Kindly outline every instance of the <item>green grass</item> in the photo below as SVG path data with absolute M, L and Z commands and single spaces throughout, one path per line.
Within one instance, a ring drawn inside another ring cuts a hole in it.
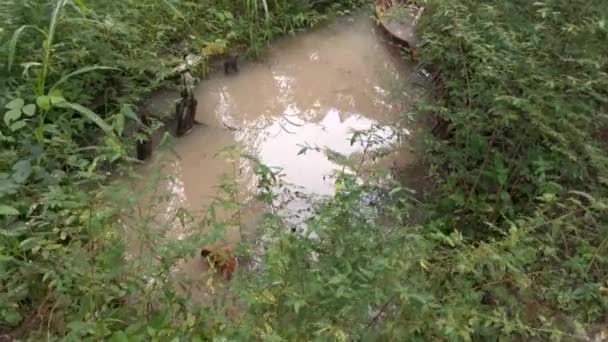
M 108 180 L 108 170 L 118 175 L 131 163 L 131 147 L 137 136 L 127 136 L 125 126 L 136 125 L 135 105 L 150 91 L 163 85 L 173 86 L 173 80 L 164 78 L 180 61 L 183 53 L 202 54 L 206 45 L 219 44 L 229 49 L 244 48 L 253 56 L 263 50 L 275 36 L 308 27 L 360 2 L 343 1 L 330 8 L 303 1 L 275 1 L 268 3 L 211 0 L 200 2 L 165 0 L 152 1 L 132 0 L 118 2 L 67 0 L 6 1 L 0 10 L 3 26 L 0 32 L 0 105 L 3 109 L 0 131 L 0 259 L 0 335 L 5 333 L 15 338 L 54 339 L 108 338 L 114 332 L 129 328 L 131 333 L 151 334 L 151 320 L 160 319 L 150 310 L 148 299 L 155 299 L 168 285 L 151 289 L 146 285 L 150 278 L 166 279 L 166 273 L 171 264 L 149 265 L 144 269 L 127 262 L 123 226 L 117 219 L 121 209 L 131 206 L 132 195 L 111 201 L 108 196 L 117 192 Z M 172 308 L 177 311 L 163 323 L 179 322 L 181 315 L 189 312 L 185 306 Z M 165 292 L 161 304 L 171 303 L 175 296 Z M 201 336 L 210 335 L 202 324 Z M 136 298 L 142 305 L 129 305 Z
M 0 332 L 36 340 L 244 340 L 301 341 L 316 340 L 411 341 L 446 340 L 582 340 L 605 329 L 607 313 L 608 223 L 606 116 L 608 100 L 607 8 L 602 1 L 516 1 L 428 0 L 419 30 L 422 44 L 418 57 L 441 68 L 446 96 L 419 104 L 416 114 L 438 116 L 450 123 L 445 140 L 429 136 L 418 154 L 425 157 L 435 184 L 421 201 L 411 199 L 407 188 L 392 183 L 378 212 L 362 206 L 365 196 L 379 187 L 373 180 L 360 185 L 348 174 L 340 176 L 337 196 L 319 206 L 308 227 L 318 238 L 302 238 L 288 232 L 280 218 L 269 214 L 262 226 L 266 244 L 259 271 L 233 281 L 238 313 L 220 301 L 199 306 L 177 295 L 170 271 L 178 260 L 191 254 L 209 237 L 193 237 L 180 242 L 165 239 L 146 217 L 127 222 L 118 219 L 144 195 L 155 197 L 153 185 L 136 194 L 108 181 L 106 170 L 122 170 L 129 162 L 129 137 L 123 135 L 125 123 L 134 117 L 132 104 L 165 81 L 160 77 L 177 64 L 183 51 L 197 52 L 208 46 L 247 47 L 253 55 L 262 51 L 273 37 L 315 24 L 362 2 L 296 1 L 154 1 L 132 0 L 122 1 L 8 1 L 0 10 L 0 18 L 5 24 L 0 33 L 1 104 L 4 109 L 0 140 Z M 125 235 L 135 231 L 156 258 L 127 259 Z M 256 166 L 264 201 L 272 202 L 275 177 L 266 166 Z M 216 207 L 239 208 L 229 183 Z M 229 223 L 216 219 L 213 209 L 203 224 L 219 232 Z M 184 212 L 175 222 L 194 220 Z

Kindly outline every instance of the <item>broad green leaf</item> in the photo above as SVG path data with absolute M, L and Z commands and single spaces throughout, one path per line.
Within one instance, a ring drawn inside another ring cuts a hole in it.
M 5 205 L 0 204 L 0 216 L 15 216 L 19 215 L 19 211 L 11 206 Z
M 26 127 L 27 123 L 25 121 L 21 120 L 14 123 L 9 127 L 12 132 L 18 131 L 19 130 L 25 127 Z
M 15 98 L 17 99 L 14 99 L 7 104 L 6 104 L 5 108 L 10 109 L 21 109 L 24 105 L 24 100 L 20 98 Z
M 60 96 L 50 96 L 51 104 L 55 105 L 66 102 L 66 99 Z
M 42 109 L 42 110 L 47 111 L 50 109 L 51 105 L 51 101 L 50 97 L 46 95 L 42 95 L 42 96 L 37 97 L 36 102 L 37 106 Z
M 34 135 L 38 141 L 42 141 L 43 139 L 46 126 L 47 125 L 44 125 L 34 128 Z
M 8 229 L 0 229 L 0 236 L 7 237 L 18 237 L 26 235 L 31 233 L 30 229 L 24 224 L 23 225 L 13 226 L 12 226 Z M 16 215 L 10 215 L 12 216 L 16 216 L 19 214 L 14 214 Z
M 21 116 L 21 110 L 19 109 L 12 109 L 8 111 L 7 111 L 4 116 L 4 123 L 8 126 L 10 125 L 12 121 L 14 121 L 18 120 Z
M 32 169 L 31 164 L 29 160 L 21 160 L 16 163 L 15 163 L 12 168 L 13 172 L 12 178 L 18 183 L 23 183 L 28 179 L 32 172 Z
M 137 122 L 141 122 L 140 118 L 138 116 L 133 110 L 132 106 L 130 105 L 124 105 L 121 110 L 121 112 L 124 116 L 133 120 Z
M 10 195 L 16 193 L 18 186 L 10 177 L 11 176 L 5 173 L 1 173 L 0 176 L 0 198 L 6 195 Z
M 63 91 L 60 89 L 55 88 L 50 90 L 47 95 L 50 97 L 63 97 Z
M 23 317 L 17 310 L 9 308 L 6 312 L 5 310 L 0 317 L 2 317 L 4 321 L 10 325 L 16 325 L 23 320 Z
M 57 103 L 57 107 L 73 109 L 78 112 L 85 117 L 99 126 L 103 130 L 107 133 L 111 133 L 112 129 L 102 118 L 89 109 L 79 104 L 67 102 Z
M 54 88 L 56 89 L 51 89 L 48 94 L 51 104 L 55 105 L 61 103 L 66 102 L 66 100 L 63 95 L 63 93 L 60 89 Z
M 129 340 L 126 334 L 122 331 L 116 331 L 118 332 L 114 332 L 110 339 L 111 342 L 129 342 Z
M 116 116 L 115 125 L 114 125 L 116 133 L 120 136 L 121 136 L 124 130 L 125 122 L 125 116 L 121 113 L 120 113 Z
M 35 114 L 36 106 L 35 104 L 29 104 L 27 105 L 26 105 L 21 109 L 24 114 L 31 117 L 32 116 Z
M 9 262 L 15 260 L 13 257 L 6 255 L 4 255 L 0 254 L 0 262 Z
M 44 239 L 38 236 L 33 236 L 35 237 L 31 237 L 24 240 L 19 244 L 19 248 L 23 251 L 28 251 L 34 248 L 40 244 L 43 240 Z

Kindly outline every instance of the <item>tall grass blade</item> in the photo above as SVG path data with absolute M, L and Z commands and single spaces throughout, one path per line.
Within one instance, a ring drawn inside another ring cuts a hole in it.
M 258 4 L 257 0 L 245 0 L 245 3 L 248 14 L 250 18 L 254 19 L 257 17 L 258 13 Z
M 58 21 L 59 15 L 61 10 L 64 6 L 67 0 L 58 0 L 53 10 L 46 40 L 43 46 L 45 51 L 44 56 L 42 63 L 42 72 L 38 80 L 37 90 L 36 92 L 38 96 L 44 93 L 44 92 L 48 71 L 50 64 L 51 54 L 53 47 L 53 43 L 55 31 Z
M 60 85 L 64 83 L 72 77 L 89 72 L 97 70 L 120 70 L 119 68 L 103 66 L 88 66 L 79 69 L 64 76 L 59 80 L 50 88 L 49 92 L 51 92 L 55 89 Z
M 12 66 L 14 62 L 17 44 L 20 36 L 26 29 L 33 29 L 42 33 L 46 38 L 46 32 L 35 26 L 31 25 L 24 25 L 15 31 L 9 43 L 8 69 L 10 73 Z
M 57 0 L 57 2 L 52 14 L 51 21 L 49 25 L 48 35 L 47 37 L 48 45 L 48 49 L 51 49 L 58 20 L 60 11 L 64 6 L 66 2 L 66 0 Z
M 194 32 L 193 28 L 192 27 L 186 18 L 181 11 L 177 8 L 168 0 L 160 0 L 169 8 L 179 17 L 183 20 L 186 25 L 190 30 L 190 31 Z
M 262 0 L 263 7 L 265 12 L 265 16 L 266 20 L 268 20 L 270 16 L 269 8 L 268 5 L 267 0 Z
M 62 102 L 55 105 L 64 108 L 68 108 L 76 111 L 94 123 L 107 133 L 111 133 L 112 129 L 101 117 L 96 114 L 91 110 L 79 104 L 67 102 Z

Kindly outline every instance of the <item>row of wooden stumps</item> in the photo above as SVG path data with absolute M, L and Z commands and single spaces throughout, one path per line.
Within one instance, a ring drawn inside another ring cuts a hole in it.
M 185 62 L 179 70 L 180 76 L 180 96 L 175 105 L 176 137 L 182 137 L 191 131 L 195 125 L 201 124 L 196 121 L 197 101 L 193 93 L 196 81 L 189 69 L 189 64 L 186 55 Z M 153 143 L 152 138 L 148 136 L 147 131 L 151 124 L 150 115 L 144 112 L 140 114 L 141 127 L 138 132 L 147 138 L 137 141 L 136 149 L 137 157 L 141 162 L 147 160 L 152 156 L 153 148 Z M 238 55 L 232 54 L 227 56 L 224 62 L 224 73 L 227 75 L 239 73 L 238 62 Z
M 189 133 L 198 122 L 195 119 L 197 107 L 197 101 L 193 94 L 195 79 L 187 69 L 181 73 L 181 86 L 180 97 L 175 104 L 175 112 L 176 128 L 175 135 L 179 138 Z M 146 131 L 151 124 L 151 120 L 148 113 L 144 112 L 140 114 L 141 127 L 139 133 L 147 138 L 137 141 L 136 149 L 137 157 L 141 162 L 147 160 L 152 156 L 153 150 L 153 140 Z
M 175 115 L 177 123 L 176 134 L 177 137 L 181 137 L 191 131 L 196 122 L 195 118 L 196 114 L 197 102 L 193 94 L 193 90 L 195 85 L 195 80 L 188 70 L 181 74 L 181 90 L 180 99 L 176 102 L 175 111 Z

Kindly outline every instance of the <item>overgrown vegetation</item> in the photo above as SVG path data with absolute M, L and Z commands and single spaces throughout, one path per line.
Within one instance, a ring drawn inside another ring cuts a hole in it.
M 36 339 L 193 340 L 514 340 L 584 340 L 605 330 L 608 307 L 608 195 L 607 191 L 608 67 L 608 7 L 601 1 L 519 1 L 427 0 L 419 29 L 423 43 L 418 55 L 423 63 L 436 65 L 442 70 L 440 94 L 418 108 L 420 115 L 437 115 L 450 124 L 444 139 L 429 138 L 421 155 L 427 155 L 435 185 L 421 203 L 410 199 L 406 188 L 391 183 L 378 211 L 365 205 L 363 199 L 380 186 L 374 179 L 361 186 L 350 172 L 339 177 L 336 197 L 319 207 L 304 236 L 291 233 L 277 216 L 269 214 L 264 223 L 265 250 L 257 273 L 239 275 L 233 283 L 236 304 L 217 303 L 195 304 L 179 296 L 170 277 L 174 262 L 196 251 L 203 237 L 174 242 L 150 233 L 157 258 L 142 269 L 127 257 L 122 221 L 117 218 L 125 194 L 108 185 L 105 171 L 129 159 L 121 134 L 132 111 L 128 105 L 162 80 L 184 50 L 193 52 L 214 46 L 246 46 L 255 51 L 275 35 L 313 24 L 326 15 L 328 1 L 210 1 L 204 4 L 178 1 L 70 2 L 10 1 L 0 16 L 9 25 L 0 32 L 4 48 L 0 57 L 11 70 L 3 69 L 2 106 L 6 108 L 1 134 L 0 185 L 0 269 L 0 328 L 12 336 Z M 256 170 L 261 181 L 262 199 L 272 205 L 273 174 L 261 164 Z M 226 225 L 211 216 L 200 223 L 220 230 Z M 237 204 L 227 185 L 227 198 L 218 206 L 232 208 Z M 342 1 L 342 10 L 361 4 Z
M 143 95 L 171 80 L 166 78 L 186 53 L 201 55 L 211 62 L 214 56 L 235 50 L 247 54 L 260 54 L 273 36 L 305 28 L 357 5 L 359 1 L 219 1 L 132 0 L 127 1 L 17 0 L 4 2 L 0 11 L 1 76 L 0 83 L 0 104 L 3 122 L 0 129 L 0 235 L 0 333 L 16 338 L 30 335 L 34 339 L 57 336 L 78 340 L 86 336 L 96 339 L 109 337 L 112 332 L 135 326 L 143 328 L 143 335 L 153 334 L 144 300 L 148 273 L 138 274 L 126 261 L 125 242 L 118 217 L 120 205 L 112 206 L 105 194 L 110 169 L 119 172 L 119 167 L 130 160 L 132 135 L 124 134 L 127 127 L 137 125 L 134 106 Z M 170 322 L 179 322 L 179 316 L 167 316 Z M 171 303 L 171 296 L 164 298 L 163 303 Z M 158 276 L 154 268 L 149 273 Z M 134 300 L 142 305 L 131 305 Z

